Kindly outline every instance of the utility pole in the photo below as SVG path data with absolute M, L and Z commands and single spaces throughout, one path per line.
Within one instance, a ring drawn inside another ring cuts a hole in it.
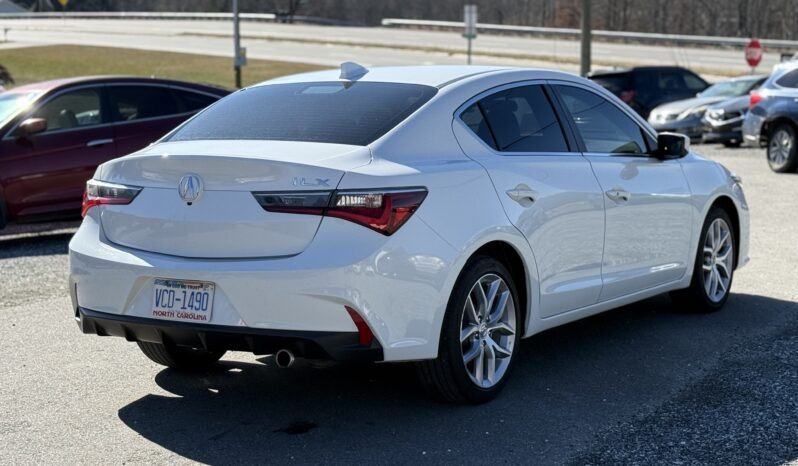
M 238 0 L 233 0 L 233 12 L 234 34 L 234 58 L 235 80 L 236 88 L 242 88 L 241 71 L 242 62 L 241 58 L 240 35 L 240 24 Z
M 585 77 L 590 72 L 591 66 L 591 0 L 582 0 L 581 25 L 581 47 L 580 74 Z

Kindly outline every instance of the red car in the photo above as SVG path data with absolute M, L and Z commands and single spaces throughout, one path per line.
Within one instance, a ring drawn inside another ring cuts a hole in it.
M 106 161 L 138 150 L 155 141 L 198 111 L 227 95 L 229 91 L 215 87 L 162 79 L 129 77 L 84 77 L 51 81 L 17 87 L 0 95 L 0 229 L 9 221 L 33 221 L 75 216 L 79 215 L 85 182 L 92 177 L 97 166 Z

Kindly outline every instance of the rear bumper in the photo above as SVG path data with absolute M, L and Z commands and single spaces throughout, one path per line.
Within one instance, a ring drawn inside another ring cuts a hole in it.
M 300 357 L 315 359 L 330 359 L 338 361 L 380 361 L 384 360 L 382 348 L 376 340 L 369 346 L 360 346 L 357 332 L 339 332 L 297 331 L 235 327 L 229 326 L 183 323 L 105 313 L 78 307 L 76 311 L 76 320 L 83 333 L 104 336 L 117 336 L 133 342 L 169 343 L 174 345 L 213 350 L 247 351 L 256 354 L 272 354 L 281 349 L 289 349 Z
M 395 234 L 387 238 L 363 227 L 335 218 L 325 219 L 310 246 L 301 254 L 289 257 L 256 259 L 189 259 L 129 249 L 109 242 L 97 220 L 100 209 L 92 209 L 70 243 L 70 291 L 73 296 L 73 310 L 82 308 L 136 322 L 152 320 L 154 280 L 159 278 L 212 282 L 216 288 L 210 320 L 206 323 L 178 322 L 179 326 L 194 329 L 193 324 L 235 330 L 237 334 L 252 335 L 357 334 L 358 328 L 346 308 L 351 308 L 366 322 L 381 350 L 382 360 L 394 361 L 436 358 L 441 324 L 451 290 L 451 265 L 458 254 L 423 222 L 412 219 Z M 128 336 L 114 323 L 115 334 L 101 326 L 107 334 Z M 157 327 L 172 327 L 170 321 L 154 319 Z M 253 351 L 239 342 L 237 347 L 245 351 Z M 261 342 L 268 350 L 270 342 Z

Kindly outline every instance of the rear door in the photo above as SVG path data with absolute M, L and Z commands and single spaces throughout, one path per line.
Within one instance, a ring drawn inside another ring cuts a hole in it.
M 107 86 L 111 115 L 113 122 L 116 143 L 120 156 L 134 152 L 147 146 L 159 139 L 194 113 L 195 109 L 187 110 L 185 106 L 170 88 L 164 85 L 150 84 L 114 84 Z
M 649 148 L 653 146 L 650 135 L 625 111 L 589 88 L 570 83 L 559 83 L 554 85 L 562 105 L 570 116 L 569 121 L 579 139 L 579 143 L 603 190 L 606 216 L 606 228 L 602 271 L 603 287 L 600 300 L 606 301 L 679 279 L 692 264 L 689 254 L 692 232 L 691 194 L 679 160 L 660 160 L 651 156 Z
M 604 239 L 604 209 L 602 192 L 592 172 L 589 162 L 577 152 L 574 141 L 569 139 L 551 104 L 551 98 L 542 82 L 530 82 L 502 87 L 489 91 L 465 104 L 456 115 L 453 127 L 457 138 L 466 154 L 487 168 L 508 218 L 526 237 L 534 253 L 540 281 L 540 310 L 544 317 L 595 304 L 598 300 L 601 287 L 601 264 Z
M 21 216 L 70 212 L 79 213 L 85 182 L 92 177 L 97 165 L 114 157 L 115 151 L 113 132 L 104 109 L 102 86 L 83 86 L 62 91 L 46 99 L 29 114 L 20 120 L 31 117 L 44 118 L 47 122 L 47 128 L 44 132 L 29 136 L 21 136 L 13 130 L 7 137 L 16 138 L 15 163 L 6 163 L 14 173 L 6 175 L 5 195 L 10 208 Z

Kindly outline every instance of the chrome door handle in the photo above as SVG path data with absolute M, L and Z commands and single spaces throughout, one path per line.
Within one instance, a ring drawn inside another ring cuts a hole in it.
M 97 139 L 89 141 L 86 145 L 88 147 L 97 147 L 113 143 L 115 141 L 111 138 L 107 138 L 105 139 Z
M 606 191 L 607 197 L 614 201 L 619 202 L 624 202 L 629 201 L 631 196 L 629 192 L 623 190 L 617 189 Z
M 536 201 L 537 197 L 537 193 L 526 185 L 521 184 L 510 190 L 506 191 L 506 194 L 512 199 L 520 204 L 525 207 L 529 207 Z

